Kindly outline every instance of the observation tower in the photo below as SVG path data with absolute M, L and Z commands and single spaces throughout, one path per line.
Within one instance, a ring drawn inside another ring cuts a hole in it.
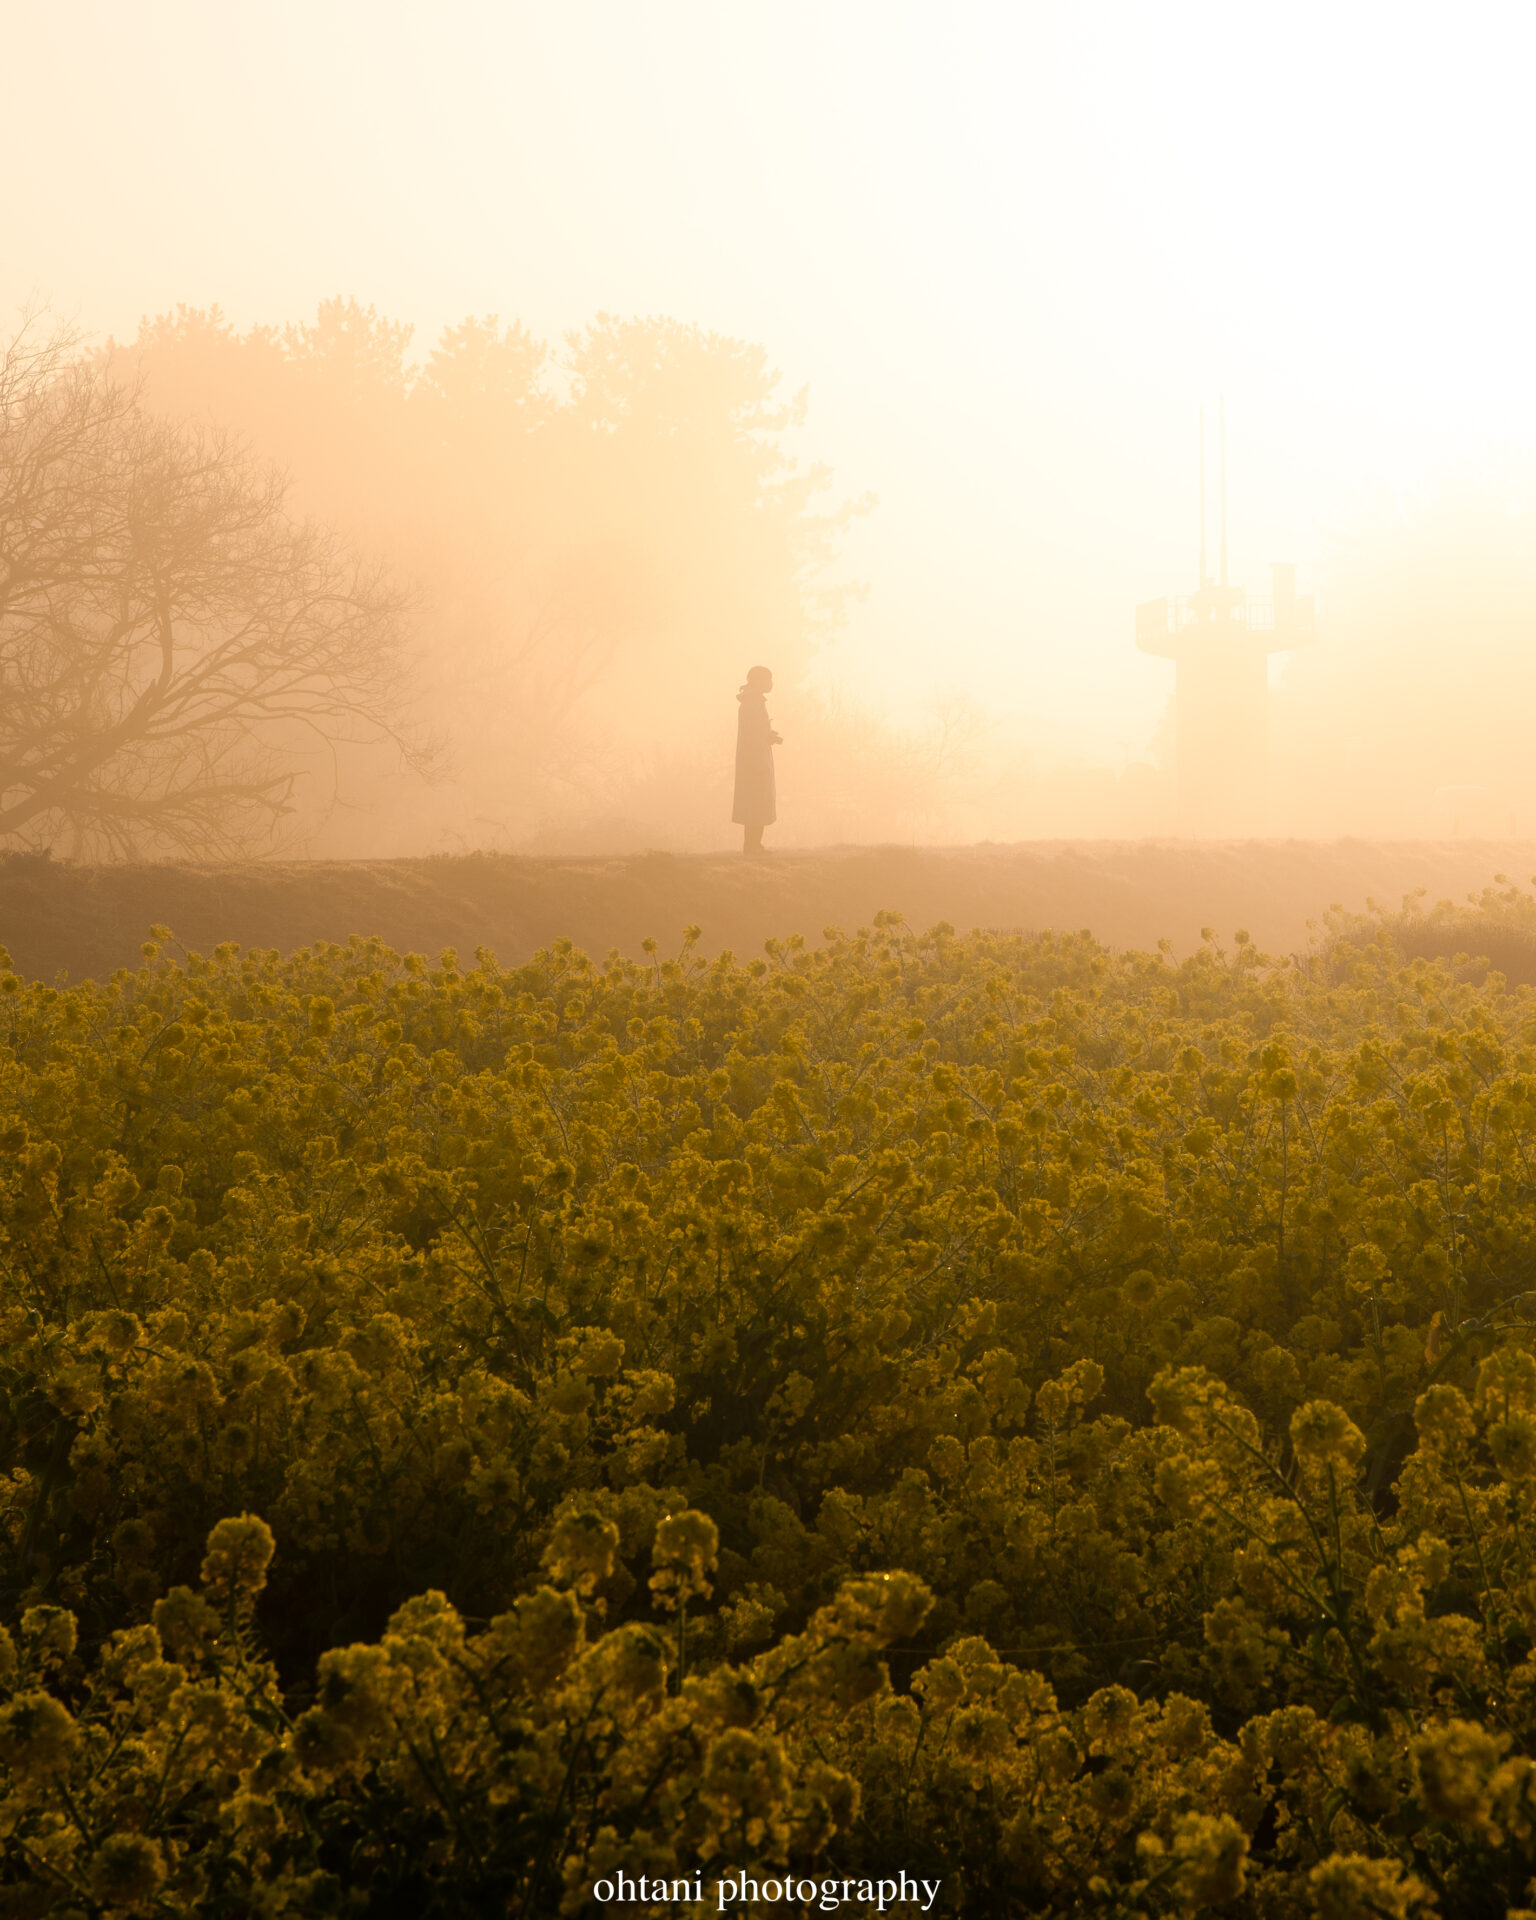
M 1180 833 L 1205 837 L 1245 837 L 1266 831 L 1268 794 L 1268 655 L 1315 643 L 1317 636 L 1314 600 L 1296 597 L 1294 564 L 1272 563 L 1272 593 L 1254 596 L 1228 584 L 1224 407 L 1220 411 L 1220 529 L 1219 580 L 1213 582 L 1207 568 L 1204 415 L 1200 415 L 1200 580 L 1197 592 L 1186 596 L 1167 596 L 1138 604 L 1135 615 L 1138 649 L 1176 662 L 1175 705 L 1177 805 Z

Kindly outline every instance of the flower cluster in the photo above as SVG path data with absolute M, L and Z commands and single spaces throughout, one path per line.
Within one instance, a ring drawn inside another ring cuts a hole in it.
M 0 1899 L 35 1913 L 590 1911 L 598 1880 L 769 1870 L 941 1878 L 943 1911 L 984 1915 L 1495 1915 L 1536 1905 L 1536 1015 L 1528 999 L 1360 944 L 1313 968 L 1255 954 L 1112 955 L 1087 938 L 917 935 L 886 921 L 820 948 L 772 943 L 761 961 L 592 962 L 563 944 L 519 968 L 395 956 L 375 941 L 279 956 L 228 949 L 60 990 L 0 970 L 0 1530 L 8 1573 L 0 1648 Z

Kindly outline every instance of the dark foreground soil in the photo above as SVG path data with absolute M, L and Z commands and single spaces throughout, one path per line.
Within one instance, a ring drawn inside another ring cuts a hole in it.
M 1371 898 L 1394 912 L 1413 889 L 1460 901 L 1503 873 L 1523 883 L 1536 869 L 1536 841 L 1380 842 L 1038 842 L 953 848 L 848 847 L 780 853 L 758 863 L 717 856 L 535 857 L 489 855 L 347 862 L 77 867 L 28 856 L 0 856 L 0 941 L 23 973 L 45 979 L 99 977 L 136 962 L 151 925 L 169 926 L 182 948 L 206 953 L 222 941 L 282 950 L 376 933 L 402 953 L 488 947 L 507 964 L 564 935 L 599 956 L 614 947 L 637 956 L 647 935 L 671 954 L 690 923 L 701 926 L 703 951 L 755 955 L 767 938 L 867 925 L 879 910 L 895 910 L 919 928 L 945 919 L 958 928 L 1090 930 L 1112 945 L 1149 947 L 1165 936 L 1184 952 L 1211 926 L 1224 939 L 1244 928 L 1266 952 L 1304 951 L 1331 903 L 1360 911 Z

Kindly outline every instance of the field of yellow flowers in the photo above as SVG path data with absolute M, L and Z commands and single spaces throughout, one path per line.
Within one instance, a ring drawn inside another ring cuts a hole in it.
M 862 1883 L 937 1881 L 940 1915 L 1502 1916 L 1536 1901 L 1536 998 L 1365 938 L 1279 965 L 1252 948 L 1116 955 L 1086 937 L 914 934 L 890 918 L 819 948 L 771 943 L 763 960 L 590 960 L 561 942 L 519 968 L 397 956 L 378 942 L 165 959 L 63 991 L 0 969 L 0 1915 L 524 1915 L 715 1911 L 721 1881 L 759 1887 L 729 1912 L 875 1911 Z

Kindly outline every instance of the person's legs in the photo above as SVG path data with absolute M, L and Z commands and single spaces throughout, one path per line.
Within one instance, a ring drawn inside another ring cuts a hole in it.
M 762 824 L 748 824 L 744 826 L 743 855 L 749 855 L 763 852 L 763 836 L 764 828 Z

